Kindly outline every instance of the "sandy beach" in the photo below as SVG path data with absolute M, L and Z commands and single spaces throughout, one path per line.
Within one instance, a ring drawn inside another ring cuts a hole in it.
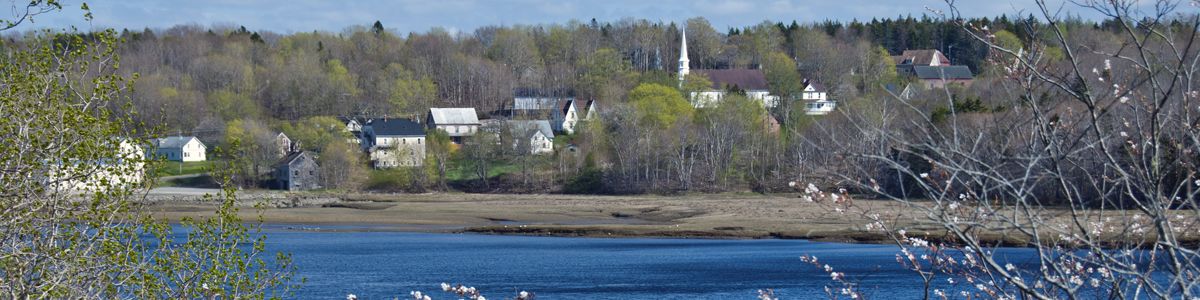
M 643 195 L 621 196 L 434 193 L 424 194 L 350 194 L 286 193 L 270 191 L 239 192 L 240 213 L 244 220 L 256 220 L 260 213 L 265 223 L 290 224 L 321 230 L 321 225 L 361 225 L 372 230 L 435 232 L 460 232 L 557 236 L 604 237 L 749 238 L 776 238 L 869 243 L 892 242 L 883 232 L 867 230 L 865 218 L 861 213 L 840 212 L 829 206 L 802 200 L 795 194 L 708 194 L 665 196 Z M 194 189 L 154 190 L 143 206 L 153 215 L 170 220 L 207 215 L 215 209 L 215 202 L 200 197 L 206 191 Z M 951 240 L 937 226 L 917 221 L 916 210 L 890 200 L 856 200 L 855 205 L 873 214 L 877 213 L 894 228 L 902 228 L 930 240 Z M 1022 246 L 1025 242 L 1002 234 L 981 233 L 981 238 L 998 245 Z M 255 203 L 265 203 L 267 208 L 260 210 L 252 208 Z
M 864 230 L 865 221 L 858 215 L 836 212 L 831 208 L 799 199 L 795 195 L 713 194 L 675 196 L 645 196 L 542 195 L 435 193 L 427 194 L 352 194 L 344 195 L 265 193 L 248 193 L 239 197 L 248 206 L 257 201 L 267 201 L 273 204 L 260 212 L 266 223 L 321 225 L 369 225 L 373 229 L 391 230 L 604 237 L 780 238 L 799 238 L 825 240 L 870 242 L 884 239 L 884 235 Z M 214 203 L 200 200 L 197 191 L 171 191 L 155 194 L 158 200 L 149 202 L 146 207 L 155 216 L 175 220 L 190 216 L 202 216 L 213 210 Z M 863 201 L 858 204 L 883 212 L 905 212 L 897 202 L 879 201 Z M 253 220 L 258 217 L 258 209 L 245 208 L 240 211 L 244 219 Z M 898 222 L 918 227 L 902 214 L 896 214 Z

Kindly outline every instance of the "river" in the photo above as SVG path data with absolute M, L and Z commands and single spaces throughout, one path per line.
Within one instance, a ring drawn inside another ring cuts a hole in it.
M 832 243 L 798 240 L 732 240 L 540 237 L 364 231 L 360 228 L 325 228 L 321 231 L 298 231 L 277 224 L 263 228 L 268 235 L 268 250 L 291 252 L 300 276 L 308 281 L 296 292 L 295 299 L 345 299 L 347 294 L 355 294 L 361 299 L 407 299 L 409 292 L 415 290 L 432 293 L 434 299 L 459 299 L 439 290 L 440 282 L 460 283 L 479 288 L 488 299 L 510 299 L 522 290 L 533 292 L 540 299 L 755 299 L 757 289 L 772 289 L 783 299 L 823 298 L 825 286 L 831 283 L 828 274 L 800 260 L 800 255 L 813 255 L 861 285 L 869 299 L 913 299 L 921 297 L 920 279 L 914 274 L 903 270 L 895 261 L 896 246 L 883 245 Z M 1027 249 L 1007 249 L 1010 261 L 1018 263 L 1033 256 Z

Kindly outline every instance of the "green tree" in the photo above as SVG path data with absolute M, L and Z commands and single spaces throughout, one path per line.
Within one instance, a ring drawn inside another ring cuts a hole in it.
M 707 76 L 697 73 L 690 73 L 684 76 L 684 79 L 680 86 L 680 90 L 682 94 L 689 102 L 694 104 L 697 99 L 692 98 L 698 93 L 712 89 L 712 83 Z
M 366 179 L 367 173 L 362 157 L 362 152 L 354 145 L 348 143 L 343 140 L 333 140 L 324 147 L 317 159 L 320 170 L 321 185 L 326 188 L 350 190 L 357 190 Z
M 228 120 L 248 118 L 255 118 L 259 116 L 260 112 L 259 105 L 249 97 L 226 89 L 221 89 L 208 95 L 210 106 L 223 119 Z
M 1012 51 L 1017 51 L 1020 49 L 1024 48 L 1023 44 L 1020 39 L 1014 34 L 1006 30 L 999 30 L 994 33 L 993 41 L 996 45 Z
M 399 64 L 389 64 L 388 71 L 394 79 L 389 90 L 388 100 L 391 105 L 396 116 L 409 116 L 416 115 L 428 109 L 437 99 L 437 88 L 435 83 L 428 77 L 418 78 L 411 72 Z
M 448 133 L 437 129 L 426 130 L 427 159 L 424 165 L 427 169 L 427 173 L 434 174 L 438 180 L 438 188 L 443 191 L 448 189 L 446 182 L 448 165 L 451 157 L 455 150 L 455 148 Z
M 0 175 L 0 261 L 0 294 L 15 299 L 196 299 L 216 297 L 246 299 L 278 298 L 286 292 L 293 271 L 288 255 L 280 255 L 271 261 L 263 260 L 265 237 L 239 218 L 232 189 L 207 199 L 221 204 L 212 217 L 182 220 L 176 227 L 154 219 L 136 207 L 152 181 L 144 177 L 145 170 L 154 168 L 155 162 L 146 160 L 137 137 L 152 133 L 137 129 L 129 103 L 120 101 L 130 82 L 117 71 L 119 40 L 114 29 L 85 34 L 44 31 L 23 36 L 21 48 L 5 48 L 0 66 L 0 134 L 0 168 L 7 174 L 24 174 L 20 176 Z M 34 0 L 15 5 L 18 19 L 0 20 L 0 31 L 13 28 L 31 16 L 60 9 L 59 2 Z M 175 227 L 188 234 L 179 238 Z
M 580 63 L 583 73 L 578 86 L 582 93 L 600 99 L 616 99 L 619 94 L 613 90 L 618 88 L 630 80 L 634 74 L 629 64 L 617 51 L 610 48 L 601 48 L 590 55 L 581 59 Z
M 328 146 L 336 142 L 340 141 L 344 142 L 354 137 L 345 130 L 345 124 L 333 117 L 325 116 L 310 117 L 294 122 L 284 122 L 281 126 L 281 130 L 295 143 L 299 143 L 301 149 L 320 152 L 324 152 Z
M 694 109 L 683 97 L 677 89 L 656 84 L 642 84 L 630 92 L 629 99 L 639 116 L 638 120 L 643 125 L 664 129 L 672 127 L 680 119 L 689 120 Z

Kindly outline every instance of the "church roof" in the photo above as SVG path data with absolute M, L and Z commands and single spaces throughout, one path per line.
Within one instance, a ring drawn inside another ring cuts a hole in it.
M 919 79 L 937 79 L 956 80 L 973 79 L 973 74 L 967 66 L 957 65 L 951 66 L 913 66 L 914 72 Z
M 717 89 L 722 89 L 735 86 L 744 90 L 768 90 L 768 83 L 762 70 L 754 69 L 698 69 L 691 71 L 706 75 L 712 83 L 712 88 Z

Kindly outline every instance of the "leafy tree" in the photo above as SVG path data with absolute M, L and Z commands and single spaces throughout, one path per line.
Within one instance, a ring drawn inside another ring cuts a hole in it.
M 619 94 L 612 89 L 621 87 L 634 74 L 628 62 L 623 59 L 619 53 L 610 48 L 603 48 L 582 59 L 580 63 L 583 74 L 580 80 L 580 89 L 583 94 L 592 96 L 599 99 L 616 99 Z
M 389 89 L 388 100 L 393 109 L 393 113 L 397 116 L 409 116 L 416 115 L 432 106 L 437 98 L 437 88 L 434 82 L 428 77 L 422 78 L 416 78 L 414 74 L 406 69 L 401 64 L 392 64 L 387 67 L 389 72 L 394 79 Z
M 427 158 L 425 164 L 428 173 L 434 174 L 438 180 L 438 186 L 440 190 L 447 191 L 447 170 L 450 159 L 455 150 L 455 148 L 448 133 L 437 129 L 426 130 Z
M 345 130 L 345 124 L 333 117 L 325 116 L 315 116 L 306 118 L 296 122 L 284 122 L 281 126 L 282 132 L 286 134 L 294 143 L 299 143 L 301 149 L 320 152 L 324 152 L 328 146 L 336 142 L 348 140 L 354 138 L 351 134 Z
M 693 108 L 676 89 L 656 84 L 642 84 L 630 92 L 629 98 L 631 103 L 638 113 L 641 125 L 664 129 L 674 126 L 678 120 L 682 119 L 686 120 L 690 118 L 693 112 Z
M 680 86 L 681 93 L 686 97 L 688 101 L 694 104 L 697 99 L 693 99 L 693 96 L 697 93 L 712 89 L 712 83 L 707 76 L 697 73 L 690 73 L 684 76 L 684 79 Z
M 367 173 L 362 157 L 361 151 L 354 145 L 348 143 L 343 140 L 334 140 L 325 146 L 323 150 L 317 158 L 317 162 L 320 168 L 320 177 L 323 187 L 335 189 L 356 190 L 366 179 Z
M 129 103 L 118 96 L 129 88 L 129 80 L 117 70 L 119 39 L 113 29 L 86 34 L 44 31 L 24 36 L 21 47 L 4 48 L 0 68 L 0 136 L 0 226 L 0 293 L 10 299 L 196 299 L 217 297 L 249 299 L 280 298 L 291 285 L 290 257 L 282 254 L 269 261 L 262 259 L 265 240 L 255 225 L 246 225 L 238 216 L 232 189 L 207 199 L 221 204 L 212 217 L 182 220 L 176 227 L 152 218 L 137 205 L 152 182 L 143 176 L 157 162 L 145 160 L 138 137 L 152 133 L 135 129 Z M 0 31 L 10 29 L 39 14 L 61 9 L 59 2 L 35 0 L 15 5 L 16 19 L 0 19 Z M 172 233 L 187 232 L 182 238 Z M 91 19 L 84 4 L 85 17 Z

